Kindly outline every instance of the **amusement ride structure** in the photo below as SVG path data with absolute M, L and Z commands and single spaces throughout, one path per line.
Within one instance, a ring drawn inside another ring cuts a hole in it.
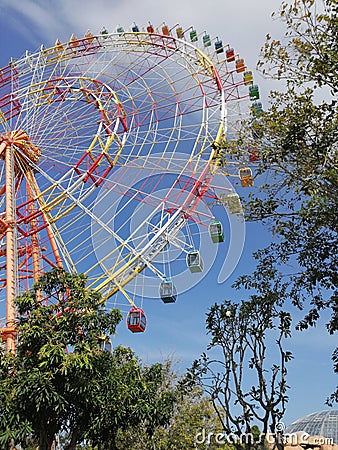
M 227 151 L 227 143 L 235 136 L 237 120 L 251 108 L 257 115 L 260 110 L 258 89 L 242 58 L 228 45 L 192 28 L 185 30 L 180 25 L 139 28 L 134 24 L 129 32 L 119 27 L 113 34 L 104 29 L 96 36 L 88 32 L 83 38 L 72 37 L 65 44 L 57 41 L 53 47 L 26 54 L 0 70 L 0 238 L 1 296 L 6 305 L 6 318 L 0 332 L 8 351 L 15 351 L 16 336 L 14 298 L 27 289 L 45 272 L 55 267 L 86 274 L 89 288 L 101 291 L 103 301 L 110 301 L 119 292 L 131 307 L 126 322 L 132 332 L 145 331 L 146 316 L 135 298 L 142 298 L 142 279 L 157 286 L 158 295 L 166 304 L 175 302 L 177 294 L 171 270 L 175 262 L 167 255 L 168 249 L 182 253 L 190 273 L 203 271 L 202 257 L 192 230 L 197 224 L 209 232 L 211 244 L 224 241 L 222 225 L 203 204 L 221 199 L 213 184 L 214 175 L 219 173 L 238 179 L 242 186 L 252 186 L 252 173 L 247 164 L 256 159 L 256 153 L 244 154 L 243 162 L 234 160 Z M 221 200 L 235 214 L 241 213 L 238 195 L 227 186 Z

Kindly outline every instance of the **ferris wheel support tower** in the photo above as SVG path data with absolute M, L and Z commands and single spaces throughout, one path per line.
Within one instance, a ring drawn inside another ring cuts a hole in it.
M 6 344 L 6 351 L 15 353 L 16 330 L 15 327 L 15 315 L 14 302 L 16 290 L 16 265 L 15 261 L 16 257 L 16 235 L 15 216 L 14 211 L 15 207 L 14 186 L 14 155 L 11 147 L 7 142 L 3 141 L 0 145 L 0 155 L 4 155 L 6 170 L 5 186 L 6 192 L 6 212 L 5 216 L 6 232 L 6 327 L 2 331 L 2 337 Z
M 4 231 L 6 245 L 4 250 L 6 261 L 6 275 L 2 285 L 6 287 L 6 320 L 5 327 L 0 329 L 1 338 L 6 343 L 6 352 L 16 353 L 16 342 L 17 332 L 15 320 L 15 298 L 18 293 L 17 287 L 19 282 L 18 269 L 18 254 L 26 253 L 26 259 L 32 259 L 31 277 L 35 283 L 41 275 L 40 264 L 40 256 L 43 249 L 40 248 L 36 223 L 36 213 L 34 192 L 35 180 L 31 163 L 37 160 L 40 154 L 39 149 L 31 143 L 27 134 L 19 129 L 2 135 L 0 146 L 0 159 L 4 160 L 5 170 L 5 182 L 3 190 L 5 194 L 5 212 L 4 219 L 1 219 L 1 225 Z M 30 228 L 30 245 L 20 250 L 18 246 L 18 226 L 16 216 L 16 192 L 23 179 L 26 180 L 27 201 L 29 214 L 26 218 Z M 50 245 L 53 251 L 57 266 L 63 266 L 47 219 L 43 213 Z M 37 291 L 37 301 L 41 294 Z M 23 156 L 25 161 L 23 165 Z

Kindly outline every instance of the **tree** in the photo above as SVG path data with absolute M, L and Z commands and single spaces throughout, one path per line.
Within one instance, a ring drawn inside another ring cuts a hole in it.
M 1 448 L 7 449 L 10 444 L 16 442 L 23 442 L 32 431 L 29 421 L 23 420 L 18 416 L 17 411 L 20 407 L 20 405 L 16 404 L 12 394 L 13 390 L 12 383 L 12 377 L 14 372 L 15 362 L 14 356 L 10 354 L 6 355 L 4 348 L 0 348 L 0 442 Z
M 238 303 L 228 301 L 213 305 L 207 314 L 206 327 L 211 339 L 207 352 L 199 359 L 195 361 L 187 376 L 186 383 L 199 383 L 210 396 L 225 433 L 232 436 L 237 436 L 233 443 L 237 449 L 242 449 L 244 444 L 247 450 L 255 445 L 252 428 L 255 423 L 260 423 L 263 435 L 270 431 L 275 432 L 277 424 L 283 416 L 288 398 L 286 394 L 287 388 L 286 380 L 287 370 L 286 365 L 292 357 L 291 352 L 283 350 L 283 340 L 290 336 L 291 317 L 289 313 L 283 311 L 276 307 L 275 298 L 271 298 L 271 294 L 268 290 L 265 297 L 252 296 L 251 300 Z M 276 344 L 270 344 L 273 337 Z M 256 445 L 260 444 L 256 439 Z
M 169 420 L 175 399 L 174 393 L 168 390 L 157 396 L 157 389 L 162 379 L 162 366 L 157 364 L 144 368 L 131 350 L 121 347 L 116 348 L 112 354 L 104 350 L 102 344 L 110 335 L 115 333 L 116 327 L 121 318 L 121 313 L 117 310 L 105 311 L 98 293 L 86 289 L 86 278 L 82 275 L 72 275 L 59 268 L 40 277 L 31 290 L 16 299 L 18 339 L 17 356 L 1 354 L 0 367 L 0 397 L 2 401 L 0 409 L 0 444 L 2 448 L 17 443 L 25 444 L 35 438 L 41 450 L 49 450 L 57 434 L 61 433 L 65 439 L 64 449 L 72 450 L 85 439 L 94 445 L 115 449 L 118 430 L 137 424 L 146 418 L 150 428 L 158 423 L 164 423 Z M 49 302 L 38 301 L 42 297 Z
M 89 431 L 86 436 L 93 444 L 114 450 L 120 449 L 121 436 L 127 436 L 128 442 L 125 446 L 132 448 L 134 437 L 139 443 L 139 435 L 143 435 L 145 439 L 151 441 L 156 429 L 169 423 L 178 395 L 177 389 L 173 386 L 164 386 L 166 367 L 159 363 L 143 367 L 130 349 L 120 347 L 114 351 L 114 369 L 105 380 L 104 385 L 106 392 L 103 397 L 103 402 L 97 405 L 92 414 L 93 427 Z M 128 430 L 135 430 L 134 436 L 127 434 Z
M 151 435 L 147 432 L 147 420 L 139 424 L 135 427 L 130 427 L 125 430 L 120 430 L 118 437 L 118 446 L 119 450 L 137 450 L 141 448 L 161 450 L 172 450 L 203 449 L 207 448 L 211 450 L 220 447 L 215 443 L 215 439 L 218 433 L 222 432 L 222 426 L 214 410 L 209 397 L 205 396 L 203 391 L 199 386 L 195 386 L 190 389 L 185 389 L 182 383 L 183 376 L 178 374 L 173 368 L 173 361 L 168 359 L 163 366 L 164 370 L 163 386 L 160 390 L 176 389 L 177 395 L 175 404 L 172 416 L 169 422 L 164 425 L 158 424 L 154 429 Z
M 336 211 L 338 207 L 338 111 L 337 106 L 338 78 L 338 40 L 337 1 L 294 0 L 290 3 L 284 2 L 279 11 L 273 15 L 285 22 L 286 30 L 283 41 L 272 39 L 269 34 L 262 50 L 262 58 L 258 65 L 263 74 L 280 81 L 280 91 L 271 92 L 271 106 L 260 114 L 255 114 L 245 126 L 237 142 L 240 147 L 247 146 L 259 149 L 260 157 L 256 172 L 256 184 L 261 183 L 256 193 L 251 195 L 246 205 L 247 219 L 267 224 L 273 235 L 272 243 L 267 247 L 256 252 L 257 267 L 252 274 L 241 277 L 234 286 L 252 289 L 260 295 L 269 283 L 270 291 L 280 292 L 280 298 L 306 311 L 298 326 L 301 330 L 315 324 L 324 309 L 330 310 L 331 315 L 327 324 L 328 332 L 332 334 L 338 330 L 338 248 Z M 334 369 L 338 374 L 338 349 L 333 353 Z M 331 401 L 338 400 L 338 389 L 331 397 Z

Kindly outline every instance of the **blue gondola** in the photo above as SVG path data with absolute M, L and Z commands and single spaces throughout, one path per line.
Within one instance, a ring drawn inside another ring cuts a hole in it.
M 197 251 L 193 251 L 187 254 L 187 265 L 189 269 L 192 273 L 201 272 L 203 271 L 203 262 L 199 252 Z
M 166 303 L 173 303 L 176 301 L 177 297 L 177 292 L 175 287 L 172 281 L 170 280 L 166 280 L 161 282 L 159 290 L 160 292 L 160 296 L 163 302 Z
M 215 45 L 215 50 L 217 54 L 223 53 L 224 52 L 223 45 L 221 40 L 217 40 L 214 45 Z
M 214 243 L 224 242 L 224 238 L 223 229 L 221 222 L 216 221 L 209 223 L 209 233 L 211 238 Z
M 252 110 L 254 116 L 257 117 L 261 114 L 263 110 L 262 105 L 262 103 L 258 101 L 254 101 L 251 106 Z

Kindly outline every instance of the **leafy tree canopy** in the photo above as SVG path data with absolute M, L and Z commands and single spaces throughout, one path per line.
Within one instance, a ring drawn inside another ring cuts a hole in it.
M 234 286 L 255 290 L 260 295 L 269 287 L 271 292 L 279 293 L 279 301 L 290 301 L 305 312 L 298 326 L 301 330 L 314 325 L 324 309 L 331 312 L 327 325 L 328 331 L 332 334 L 338 330 L 338 248 L 336 212 L 338 208 L 338 114 L 337 103 L 338 81 L 338 37 L 337 0 L 326 0 L 319 2 L 312 0 L 295 0 L 283 3 L 274 17 L 284 21 L 287 28 L 283 40 L 277 40 L 268 35 L 258 67 L 264 75 L 280 80 L 280 91 L 271 92 L 271 106 L 260 114 L 255 114 L 245 126 L 237 142 L 239 146 L 259 149 L 260 158 L 256 168 L 256 192 L 251 194 L 246 205 L 248 220 L 259 221 L 268 225 L 274 238 L 269 246 L 256 252 L 257 267 L 252 274 L 241 277 Z M 333 356 L 336 372 L 338 354 L 336 350 Z M 337 391 L 330 400 L 337 399 Z
M 61 433 L 65 440 L 64 449 L 73 449 L 85 439 L 92 444 L 115 449 L 118 431 L 142 422 L 146 424 L 147 433 L 151 434 L 156 426 L 168 422 L 171 416 L 176 397 L 175 389 L 163 389 L 164 369 L 160 363 L 145 367 L 130 349 L 119 346 L 111 353 L 104 350 L 104 344 L 115 331 L 121 317 L 120 310 L 105 311 L 98 293 L 86 289 L 86 278 L 82 275 L 72 275 L 59 268 L 41 277 L 31 290 L 16 299 L 18 339 L 17 356 L 2 352 L 0 356 L 0 447 L 4 448 L 19 443 L 24 447 L 35 440 L 41 450 L 49 450 L 56 435 Z
M 174 368 L 172 359 L 167 359 L 163 367 L 164 369 L 164 383 L 162 389 L 172 388 L 176 387 L 177 396 L 172 416 L 169 422 L 164 425 L 158 424 L 151 435 L 147 431 L 147 422 L 140 423 L 136 426 L 127 428 L 126 430 L 120 430 L 118 436 L 118 446 L 119 450 L 137 450 L 141 448 L 161 450 L 172 450 L 205 449 L 206 447 L 211 450 L 220 448 L 215 439 L 223 432 L 223 425 L 220 421 L 213 407 L 211 400 L 200 387 L 195 385 L 191 388 L 186 388 L 184 375 L 179 374 Z M 229 449 L 234 449 L 230 445 Z

